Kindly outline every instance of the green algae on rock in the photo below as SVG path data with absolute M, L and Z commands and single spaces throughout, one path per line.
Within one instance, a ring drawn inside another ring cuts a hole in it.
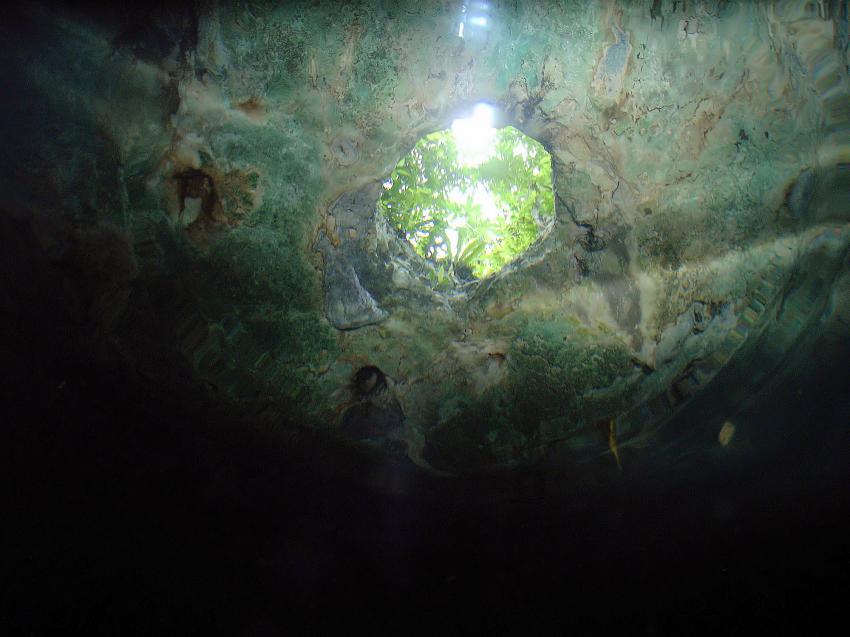
M 109 21 L 94 27 L 69 11 L 40 9 L 0 55 L 17 76 L 3 82 L 33 106 L 2 127 L 7 140 L 1 174 L 9 208 L 30 219 L 44 251 L 61 260 L 91 237 L 117 267 L 114 279 L 97 282 L 81 264 L 82 290 L 103 338 L 130 368 L 162 370 L 178 357 L 192 381 L 216 391 L 282 437 L 296 423 L 379 453 L 406 455 L 427 469 L 453 474 L 528 466 L 546 457 L 579 464 L 611 452 L 597 425 L 615 420 L 618 457 L 627 471 L 632 456 L 646 453 L 662 425 L 700 393 L 723 398 L 755 391 L 771 371 L 747 366 L 751 352 L 763 352 L 775 370 L 782 357 L 766 353 L 805 347 L 807 331 L 843 308 L 831 290 L 847 271 L 847 52 L 839 16 L 810 14 L 805 3 L 493 2 L 484 23 L 461 17 L 458 3 L 360 1 L 346 6 L 304 2 L 203 4 L 194 16 L 178 12 L 149 17 L 156 28 L 142 33 Z M 473 277 L 442 272 L 396 232 L 378 208 L 383 185 L 399 162 L 419 141 L 481 103 L 494 105 L 508 126 L 539 142 L 551 156 L 553 217 L 531 243 Z M 379 368 L 387 383 L 380 401 L 351 389 L 358 369 Z

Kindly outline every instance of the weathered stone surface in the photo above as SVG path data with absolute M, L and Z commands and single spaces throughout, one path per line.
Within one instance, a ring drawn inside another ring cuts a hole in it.
M 328 319 L 336 329 L 348 330 L 378 323 L 387 317 L 387 312 L 381 309 L 371 295 L 361 284 L 353 265 L 344 261 L 328 247 L 325 251 L 325 310 Z
M 597 66 L 592 85 L 596 92 L 600 103 L 605 107 L 615 105 L 619 100 L 632 52 L 632 47 L 629 40 L 629 34 L 616 25 L 612 25 L 611 29 L 614 35 L 615 40 L 604 52 Z
M 523 466 L 557 453 L 577 464 L 610 451 L 598 427 L 616 419 L 621 462 L 650 448 L 660 427 L 699 394 L 728 405 L 759 389 L 791 350 L 804 357 L 807 334 L 842 311 L 833 282 L 846 280 L 849 238 L 847 29 L 838 15 L 810 10 L 814 3 L 647 2 L 490 3 L 485 23 L 467 21 L 462 39 L 457 4 L 354 2 L 342 13 L 334 3 L 216 3 L 150 16 L 149 30 L 87 19 L 84 13 L 34 6 L 13 29 L 3 25 L 2 88 L 14 98 L 0 124 L 4 140 L 0 179 L 8 209 L 32 221 L 37 245 L 59 263 L 77 265 L 74 297 L 129 366 L 154 370 L 176 350 L 196 379 L 236 400 L 276 402 L 292 419 L 343 439 L 393 440 L 422 466 L 449 473 Z M 502 120 L 541 141 L 552 156 L 557 220 L 523 257 L 490 278 L 436 290 L 429 275 L 434 265 L 420 258 L 375 215 L 382 181 L 421 135 L 443 128 L 479 99 L 498 106 Z M 396 378 L 392 405 L 368 406 L 352 390 L 352 374 L 374 365 Z M 100 262 L 121 265 L 112 276 L 93 273 Z M 91 246 L 91 259 L 70 255 L 71 246 Z

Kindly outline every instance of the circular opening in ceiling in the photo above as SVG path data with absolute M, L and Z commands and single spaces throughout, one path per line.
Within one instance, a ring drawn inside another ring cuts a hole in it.
M 468 117 L 454 120 L 451 128 L 424 136 L 398 164 L 384 183 L 379 208 L 391 227 L 410 244 L 418 255 L 434 264 L 432 275 L 437 286 L 483 278 L 500 270 L 527 250 L 554 220 L 554 203 L 550 157 L 541 144 L 511 126 L 496 129 L 493 125 L 493 109 L 487 105 L 479 103 Z

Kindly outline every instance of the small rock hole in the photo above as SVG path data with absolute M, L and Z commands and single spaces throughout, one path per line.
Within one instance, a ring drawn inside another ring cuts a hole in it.
M 381 392 L 387 387 L 386 375 L 376 366 L 369 365 L 358 369 L 353 378 L 352 382 L 354 391 L 361 397 L 368 397 Z

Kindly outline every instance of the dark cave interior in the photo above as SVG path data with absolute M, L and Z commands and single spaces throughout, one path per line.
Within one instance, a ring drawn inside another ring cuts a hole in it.
M 0 299 L 4 580 L 0 627 L 6 635 L 323 635 L 368 630 L 381 634 L 544 634 L 617 630 L 627 634 L 822 634 L 846 616 L 850 589 L 850 313 L 847 143 L 849 85 L 847 3 L 647 2 L 549 3 L 296 2 L 284 3 L 199 2 L 126 10 L 89 3 L 47 2 L 18 6 L 0 28 L 0 85 L 9 109 L 0 120 Z M 427 279 L 428 263 L 385 234 L 373 215 L 381 182 L 414 143 L 481 99 L 496 100 L 508 119 L 551 151 L 556 220 L 526 256 L 487 278 L 436 292 Z M 489 7 L 487 32 L 464 13 L 465 41 L 457 40 L 457 16 L 473 5 Z M 391 414 L 374 417 L 381 396 L 393 399 Z
M 809 633 L 824 629 L 843 612 L 850 575 L 850 539 L 846 533 L 850 450 L 846 403 L 850 376 L 829 367 L 758 396 L 744 415 L 776 431 L 767 450 L 734 468 L 681 466 L 641 475 L 625 473 L 604 482 L 585 483 L 573 469 L 438 479 L 407 463 L 353 455 L 343 447 L 307 434 L 286 444 L 234 426 L 239 417 L 175 374 L 172 389 L 109 365 L 108 357 L 61 348 L 73 320 L 61 315 L 62 274 L 32 259 L 31 245 L 4 241 L 2 254 L 29 276 L 10 288 L 27 312 L 4 325 L 4 467 L 11 498 L 6 517 L 6 572 L 12 576 L 14 595 L 5 599 L 11 634 L 328 634 L 360 628 L 401 632 L 563 631 L 567 625 L 592 630 L 622 629 L 641 635 L 679 632 L 743 634 L 752 630 Z

